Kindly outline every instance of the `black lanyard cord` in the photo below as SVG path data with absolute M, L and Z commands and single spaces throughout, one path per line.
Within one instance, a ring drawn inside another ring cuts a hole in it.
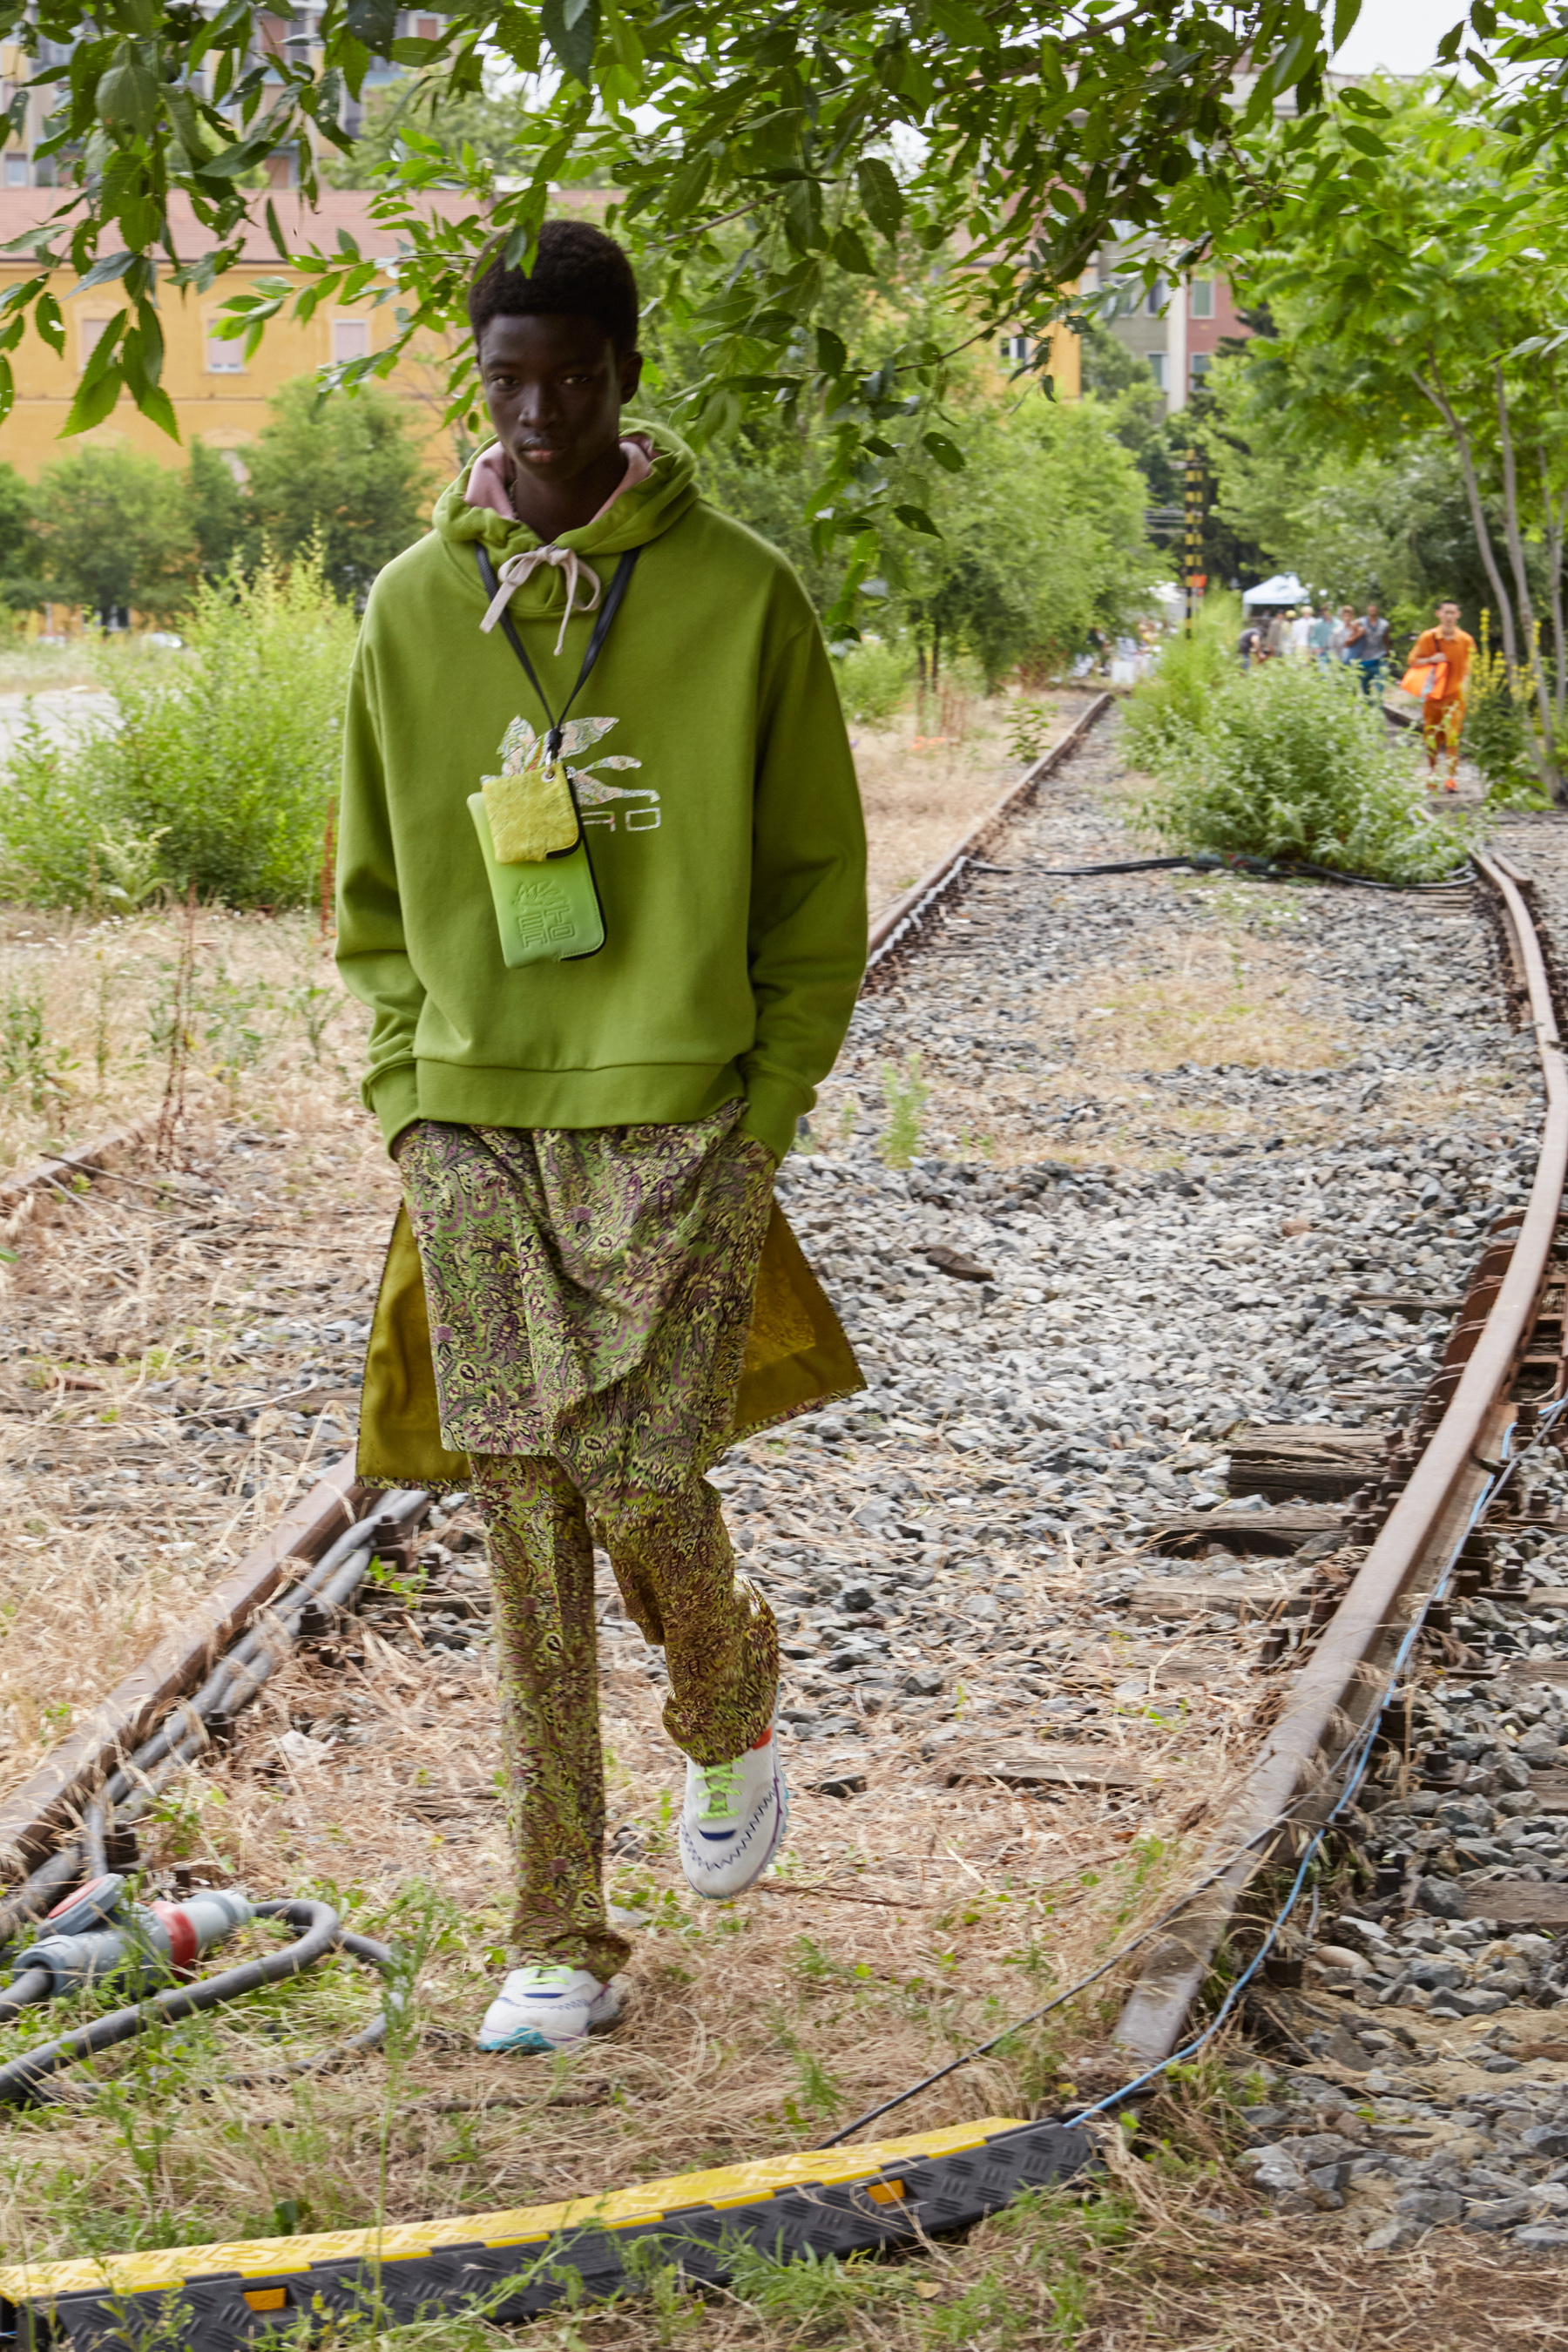
M 613 581 L 605 594 L 574 687 L 557 719 L 515 625 L 510 607 L 503 608 L 500 617 L 507 640 L 533 688 L 549 722 L 544 747 L 550 759 L 559 758 L 564 723 L 574 701 L 594 667 L 627 588 L 641 549 L 636 547 L 621 555 Z M 485 549 L 476 542 L 475 552 L 488 599 L 492 601 L 500 590 L 497 575 Z

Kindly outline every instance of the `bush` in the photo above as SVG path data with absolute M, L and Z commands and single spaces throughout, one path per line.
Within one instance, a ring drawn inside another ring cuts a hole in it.
M 0 813 L 0 888 L 41 904 L 82 905 L 120 891 L 121 872 L 154 865 L 165 884 L 237 906 L 298 904 L 312 896 L 320 871 L 325 824 L 338 787 L 342 705 L 354 636 L 353 615 L 334 598 L 313 555 L 283 574 L 265 562 L 254 578 L 199 589 L 187 626 L 188 651 L 159 664 L 107 649 L 100 657 L 100 676 L 115 706 L 110 720 L 62 747 L 34 727 L 25 730 L 13 754 L 10 787 Z
M 1488 614 L 1482 614 L 1480 641 L 1469 672 L 1461 749 L 1485 780 L 1490 803 L 1542 808 L 1551 805 L 1531 758 L 1534 698 L 1528 675 L 1510 672 L 1502 654 L 1490 647 Z
M 1155 669 L 1134 688 L 1127 705 L 1123 738 L 1131 760 L 1152 772 L 1163 773 L 1162 761 L 1192 733 L 1203 733 L 1214 695 L 1238 673 L 1237 646 L 1245 615 L 1240 597 L 1219 593 L 1205 598 L 1194 618 L 1192 635 L 1179 635 L 1163 640 Z
M 1333 869 L 1400 884 L 1433 880 L 1451 871 L 1467 846 L 1463 828 L 1426 806 L 1415 740 L 1391 741 L 1382 711 L 1342 669 L 1281 659 L 1247 675 L 1234 671 L 1200 706 L 1200 723 L 1170 723 L 1144 754 L 1165 790 L 1146 803 L 1140 815 L 1144 831 L 1180 849 L 1309 861 Z
M 846 718 L 868 725 L 879 725 L 892 717 L 908 698 L 913 683 L 914 667 L 910 648 L 868 638 L 834 656 L 834 667 Z

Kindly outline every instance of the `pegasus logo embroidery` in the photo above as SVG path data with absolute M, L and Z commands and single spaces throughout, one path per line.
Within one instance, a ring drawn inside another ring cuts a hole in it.
M 641 761 L 626 755 L 610 755 L 578 768 L 573 760 L 595 744 L 618 724 L 616 718 L 591 717 L 567 721 L 562 731 L 561 757 L 573 783 L 584 827 L 595 825 L 615 832 L 617 812 L 608 803 L 627 803 L 620 814 L 622 829 L 629 833 L 658 829 L 661 823 L 660 795 L 651 789 L 622 787 L 599 781 L 599 772 L 641 769 Z M 509 727 L 500 747 L 502 773 L 519 776 L 545 764 L 544 740 L 527 720 L 518 716 Z

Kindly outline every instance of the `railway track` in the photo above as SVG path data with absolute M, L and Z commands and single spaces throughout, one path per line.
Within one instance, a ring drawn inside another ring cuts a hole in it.
M 1547 1107 L 1529 1195 L 1516 1207 L 1512 1163 L 1490 1163 L 1485 1223 L 1471 1215 L 1462 1154 L 1436 1213 L 1390 1229 L 1381 1203 L 1346 1237 L 1345 1115 L 1377 1123 L 1367 1160 L 1391 1156 L 1385 1134 L 1419 1138 L 1419 1097 L 1441 1083 L 1447 1134 L 1510 1124 L 1528 1160 L 1528 1065 L 1465 1122 L 1459 1081 L 1489 1078 L 1500 1041 L 1474 1034 L 1488 988 L 1467 896 L 1383 907 L 1374 925 L 1340 893 L 1256 893 L 1267 923 L 1225 883 L 1186 891 L 1166 876 L 1044 886 L 1033 871 L 1121 847 L 1100 793 L 1113 769 L 1089 726 L 1042 766 L 1059 784 L 1095 770 L 1064 816 L 1033 799 L 1043 772 L 1026 779 L 879 928 L 879 982 L 814 1123 L 836 1148 L 790 1164 L 792 1217 L 853 1292 L 876 1383 L 855 1410 L 742 1453 L 725 1474 L 753 1568 L 784 1610 L 796 1777 L 813 1797 L 869 1813 L 897 1762 L 942 1823 L 1009 1830 L 956 1856 L 994 1906 L 1053 1843 L 1078 1857 L 1158 1843 L 1158 1825 L 1181 1845 L 1180 1867 L 1147 1875 L 1143 1968 L 1112 2046 L 1100 2053 L 1095 2107 L 1178 2046 L 1217 1940 L 1226 1932 L 1250 1978 L 1252 2027 L 1286 2061 L 1251 2168 L 1258 2187 L 1317 2212 L 1367 2180 L 1385 2152 L 1363 2137 L 1328 2154 L 1352 2093 L 1420 2110 L 1400 2067 L 1472 2064 L 1516 2074 L 1517 2000 L 1496 2006 L 1499 1976 L 1538 1994 L 1554 1880 L 1534 1861 L 1472 1872 L 1448 1818 L 1531 1822 L 1547 1801 L 1475 1694 L 1513 1618 L 1548 1643 L 1533 1598 L 1554 1533 L 1555 1469 L 1542 1441 L 1521 1457 L 1531 1498 L 1513 1517 L 1521 1471 L 1500 1477 L 1504 1442 L 1545 1440 L 1562 1386 L 1563 1100 L 1551 980 L 1516 877 L 1483 865 Z M 208 1674 L 206 1706 L 242 1778 L 252 1738 L 236 1700 L 273 1677 L 370 1679 L 421 1629 L 471 1628 L 479 1607 L 466 1568 L 461 1509 L 420 1534 L 421 1498 L 358 1496 L 345 1465 L 315 1490 L 287 1535 L 226 1580 L 213 1618 L 107 1700 L 60 1754 L 5 1801 L 0 1832 L 50 1893 L 156 1806 L 156 1771 L 186 1768 L 174 1748 L 130 1775 L 115 1822 L 82 1815 L 111 1758 L 155 1735 L 159 1709 L 210 1668 L 216 1639 L 237 1635 L 246 1673 Z M 1349 942 L 1318 983 L 1348 997 L 1394 921 L 1443 952 L 1448 1028 L 1405 1061 L 1331 1061 L 1292 1009 L 1256 1085 L 1217 1062 L 1205 1087 L 1186 1064 L 1097 1084 L 1069 1040 L 1110 1015 L 1083 1001 L 1115 992 L 1133 1003 L 1126 1052 L 1148 1047 L 1159 1007 L 1135 1000 L 1163 955 L 1168 970 L 1214 960 L 1273 978 L 1281 938 L 1299 954 L 1300 926 Z M 952 2223 L 1080 2164 L 1090 2145 L 1064 2085 L 1036 2126 L 970 2116 L 965 2147 L 927 2132 L 746 2173 L 756 2196 L 733 2210 L 799 2246 L 879 2242 Z M 700 2213 L 736 2182 L 657 2183 L 658 2212 L 629 2191 L 611 2243 L 599 2203 L 535 2203 L 511 2260 L 519 2310 L 558 2291 L 539 2278 L 541 2250 L 585 2227 L 584 2272 L 615 2281 L 622 2225 L 681 2247 L 695 2275 L 720 2259 Z M 1177 1260 L 1226 1264 L 1209 1223 L 1244 1234 L 1233 1360 L 1182 1385 L 1138 1332 L 1159 1321 L 1184 1325 L 1190 1356 L 1194 1292 Z M 1379 1334 L 1376 1371 L 1334 1388 L 1291 1355 L 1260 1391 L 1257 1315 L 1307 1318 L 1320 1340 Z M 889 1169 L 854 1140 L 875 1085 L 893 1122 L 919 1086 L 958 1131 Z M 402 2247 L 409 2292 L 442 2295 L 501 2274 L 463 2223 Z M 292 2306 L 273 2250 L 250 2251 L 214 2285 L 213 2339 Z M 1300 1903 L 1275 1926 L 1292 1870 L 1345 1888 L 1320 1982 Z M 790 1898 L 921 1906 L 885 1855 Z M 22 2315 L 54 2294 L 73 2341 L 98 2340 L 104 2291 L 84 2276 L 16 2292 Z M 312 1615 L 281 1563 L 337 1554 L 369 1616 L 346 1611 L 347 1589 Z M 116 2292 L 153 2294 L 201 2273 L 201 2258 L 113 2273 Z M 351 2301 L 364 2248 L 338 2246 L 318 2258 Z M 1019 997 L 1033 990 L 1051 1034 L 1018 1045 Z M 1087 1290 L 1102 1335 L 1097 1364 L 1073 1339 Z M 1394 2209 L 1389 2243 L 1455 2214 Z M 946 1001 L 940 1037 L 916 983 L 935 973 Z M 605 1610 L 612 1685 L 624 1674 L 625 1633 Z M 965 1068 L 987 986 L 991 1051 Z M 1429 2056 L 1460 2024 L 1481 2057 Z M 1551 2232 L 1542 2200 L 1498 2225 Z M 1435 1768 L 1421 1729 L 1449 1719 Z M 1114 1160 L 1089 1157 L 1086 1133 L 1113 1138 Z M 1405 1416 L 1391 1444 L 1375 1418 L 1392 1405 Z M 1039 1153 L 1040 1131 L 1066 1131 L 1060 1158 Z M 1210 1737 L 1187 1754 L 1194 1699 Z M 192 1755 L 207 1751 L 189 1711 L 180 1719 Z M 1341 1780 L 1372 1750 L 1348 1808 Z M 1015 1827 L 1043 1804 L 1060 1828 Z M 1106 1353 L 1129 1357 L 1129 1377 L 1105 1378 Z M 1532 1734 L 1557 1718 L 1535 1692 Z

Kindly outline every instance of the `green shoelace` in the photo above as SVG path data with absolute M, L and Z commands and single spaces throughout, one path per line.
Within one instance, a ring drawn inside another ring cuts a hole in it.
M 738 1811 L 737 1792 L 742 1775 L 742 1763 L 738 1760 L 708 1767 L 700 1767 L 705 1786 L 706 1801 L 702 1809 L 702 1817 L 708 1819 L 731 1815 Z

